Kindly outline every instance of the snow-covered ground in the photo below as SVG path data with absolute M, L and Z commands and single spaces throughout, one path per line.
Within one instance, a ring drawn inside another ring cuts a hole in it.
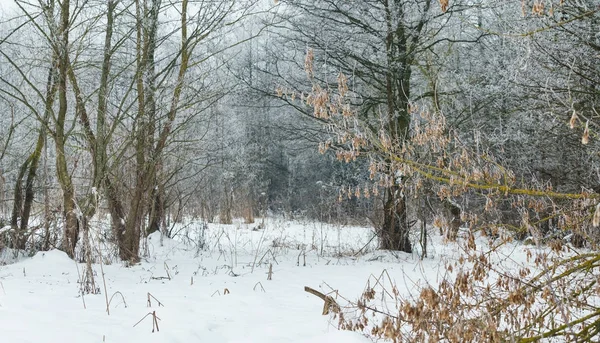
M 324 301 L 304 291 L 304 285 L 328 294 L 334 289 L 347 297 L 355 299 L 360 296 L 369 277 L 386 271 L 398 285 L 401 293 L 409 297 L 414 288 L 426 282 L 436 283 L 445 272 L 444 263 L 458 255 L 457 243 L 446 243 L 432 230 L 428 257 L 421 261 L 418 254 L 391 253 L 374 250 L 376 243 L 371 229 L 268 219 L 264 229 L 253 231 L 259 224 L 210 225 L 204 233 L 205 248 L 199 251 L 197 244 L 201 239 L 199 222 L 181 226 L 176 240 L 162 239 L 157 233 L 149 237 L 147 249 L 148 254 L 139 265 L 128 267 L 117 261 L 103 266 L 106 286 L 105 292 L 100 265 L 93 265 L 100 294 L 81 296 L 78 281 L 84 268 L 57 250 L 37 254 L 0 267 L 0 341 L 6 342 L 229 342 L 371 342 L 357 332 L 337 331 L 337 322 L 321 314 Z M 525 247 L 513 246 L 516 260 L 525 260 Z M 152 317 L 148 313 L 155 313 L 158 318 L 158 330 L 153 332 Z M 111 299 L 110 314 L 106 313 L 106 296 Z M 272 280 L 267 280 L 269 268 L 272 264 Z

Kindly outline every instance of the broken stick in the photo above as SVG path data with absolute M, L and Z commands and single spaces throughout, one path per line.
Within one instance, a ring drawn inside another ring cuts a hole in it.
M 307 286 L 305 286 L 304 289 L 305 291 L 314 295 L 320 298 L 324 301 L 324 305 L 322 313 L 322 315 L 328 315 L 331 309 L 334 313 L 340 311 L 340 307 L 339 306 L 333 298 Z

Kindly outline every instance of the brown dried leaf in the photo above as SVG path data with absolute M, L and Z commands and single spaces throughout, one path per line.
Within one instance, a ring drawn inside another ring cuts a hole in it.
M 569 123 L 571 129 L 574 129 L 577 122 L 578 117 L 575 110 L 574 109 L 570 120 Z
M 308 76 L 312 79 L 313 75 L 313 69 L 314 53 L 313 49 L 309 48 L 307 51 L 305 59 L 305 63 L 304 67 L 306 72 Z
M 449 0 L 440 0 L 440 3 L 442 12 L 446 12 L 448 9 L 449 4 Z
M 589 142 L 589 121 L 587 121 L 585 127 L 584 132 L 582 138 L 582 143 L 583 145 L 587 145 Z
M 596 227 L 600 226 L 600 203 L 596 205 L 596 208 L 593 216 L 593 220 L 592 223 L 594 227 Z

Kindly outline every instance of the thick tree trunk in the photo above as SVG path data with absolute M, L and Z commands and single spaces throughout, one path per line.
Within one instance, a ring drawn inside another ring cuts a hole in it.
M 122 244 L 119 250 L 120 258 L 131 263 L 135 263 L 139 262 L 140 239 L 145 213 L 146 204 L 144 188 L 142 180 L 138 180 L 134 193 L 130 210 L 125 223 L 125 230 Z
M 23 233 L 27 230 L 35 195 L 34 188 L 34 182 L 37 176 L 37 172 L 41 156 L 45 141 L 44 132 L 45 128 L 41 126 L 35 150 L 31 157 L 25 188 L 25 197 L 23 205 L 23 209 L 20 226 L 20 232 Z
M 381 249 L 402 251 L 411 253 L 412 251 L 409 234 L 409 227 L 407 219 L 406 206 L 406 199 L 401 194 L 399 186 L 394 186 L 386 190 L 386 196 L 384 208 L 384 222 L 380 232 L 380 245 Z
M 125 250 L 125 211 L 123 204 L 119 195 L 110 180 L 106 177 L 104 187 L 106 191 L 106 199 L 111 219 L 111 223 L 112 233 L 116 243 L 120 251 Z
M 232 190 L 227 186 L 227 182 L 225 182 L 223 197 L 220 205 L 219 222 L 222 224 L 232 224 L 232 211 L 233 199 Z
M 161 184 L 158 187 L 153 189 L 152 194 L 151 202 L 149 211 L 150 215 L 149 225 L 146 231 L 148 235 L 155 232 L 159 231 L 164 230 L 164 224 L 166 220 L 165 216 L 166 214 L 165 210 L 164 193 L 164 188 Z
M 54 137 L 56 152 L 56 159 L 57 177 L 61 187 L 63 195 L 64 233 L 62 246 L 65 252 L 72 258 L 74 257 L 79 231 L 75 200 L 75 193 L 71 175 L 69 172 L 66 155 L 66 149 L 67 133 L 65 132 L 66 118 L 68 105 L 67 94 L 67 83 L 69 64 L 68 50 L 69 42 L 68 32 L 69 34 L 70 4 L 69 0 L 63 0 L 61 4 L 61 23 L 57 39 L 54 43 L 58 52 L 58 90 L 59 108 L 55 124 L 55 132 Z
M 398 0 L 394 0 L 391 5 L 388 0 L 384 0 L 385 19 L 387 31 L 386 38 L 386 82 L 387 130 L 393 145 L 398 149 L 402 148 L 409 139 L 410 115 L 409 111 L 411 64 L 412 55 L 407 46 L 408 42 L 404 22 L 404 4 Z M 380 236 L 382 248 L 407 252 L 412 252 L 409 236 L 409 225 L 408 227 L 406 200 L 400 188 L 396 183 L 397 171 L 390 167 L 388 176 L 392 181 L 392 186 L 386 190 L 386 195 L 384 207 L 384 223 Z
M 63 191 L 63 199 L 64 211 L 63 211 L 65 220 L 64 225 L 63 249 L 71 258 L 75 258 L 75 249 L 77 245 L 79 236 L 79 229 L 78 220 L 76 212 L 76 208 L 74 200 L 74 193 L 71 188 Z

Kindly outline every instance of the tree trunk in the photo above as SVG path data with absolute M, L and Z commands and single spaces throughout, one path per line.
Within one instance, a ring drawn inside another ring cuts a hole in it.
M 138 107 L 135 155 L 136 159 L 136 176 L 130 208 L 124 226 L 125 231 L 119 249 L 120 259 L 134 263 L 139 261 L 139 244 L 143 223 L 146 216 L 150 194 L 149 190 L 155 174 L 155 162 L 152 158 L 146 159 L 147 155 L 152 155 L 154 142 L 154 120 L 156 108 L 154 101 L 154 81 L 155 77 L 154 54 L 156 43 L 156 30 L 158 22 L 159 0 L 153 0 L 149 4 L 145 2 L 135 1 L 137 26 L 136 35 L 136 61 L 137 65 L 136 86 L 138 97 Z
M 225 182 L 224 192 L 223 193 L 223 197 L 220 205 L 219 222 L 222 224 L 232 224 L 232 213 L 233 197 L 231 188 L 227 186 L 228 182 Z
M 393 145 L 399 149 L 403 147 L 409 139 L 410 115 L 409 111 L 411 64 L 412 54 L 408 51 L 406 30 L 404 23 L 404 4 L 400 1 L 396 0 L 390 5 L 389 0 L 384 0 L 386 30 L 386 83 L 387 131 Z M 409 237 L 409 229 L 406 210 L 406 199 L 400 187 L 396 182 L 397 175 L 394 169 L 390 168 L 388 177 L 392 180 L 392 186 L 387 190 L 384 208 L 384 223 L 381 234 L 381 247 L 385 249 L 398 250 L 411 253 L 412 249 Z
M 24 249 L 24 243 L 22 246 L 22 234 L 19 228 L 19 220 L 22 216 L 23 192 L 23 179 L 29 165 L 30 161 L 30 157 L 28 157 L 26 161 L 22 164 L 17 177 L 14 190 L 13 211 L 12 209 L 11 220 L 10 225 L 13 232 L 12 247 L 16 249 Z
M 45 128 L 41 126 L 35 150 L 31 156 L 28 174 L 25 189 L 25 197 L 23 205 L 23 209 L 20 226 L 20 232 L 24 233 L 27 231 L 33 203 L 35 194 L 34 189 L 34 182 L 37 176 L 37 172 L 41 156 L 45 141 Z M 22 242 L 23 249 L 26 242 Z
M 7 215 L 6 202 L 6 195 L 5 191 L 6 181 L 5 177 L 4 177 L 2 168 L 0 168 L 0 220 L 4 220 L 5 216 Z
M 165 218 L 166 212 L 165 214 L 164 190 L 164 186 L 161 184 L 153 189 L 152 194 L 150 208 L 149 210 L 150 216 L 149 224 L 146 232 L 148 235 L 161 230 L 164 229 Z
M 44 205 L 44 240 L 42 246 L 42 250 L 46 251 L 50 249 L 51 238 L 50 227 L 51 216 L 50 207 L 49 184 L 49 179 L 48 156 L 48 151 L 47 134 L 44 137 L 45 142 L 44 147 L 43 177 L 44 181 L 43 189 Z
M 69 64 L 68 52 L 69 38 L 68 40 L 70 13 L 70 4 L 69 0 L 63 0 L 61 4 L 61 22 L 58 35 L 54 43 L 55 47 L 58 52 L 58 86 L 59 110 L 56 118 L 54 138 L 56 151 L 56 159 L 57 177 L 61 187 L 63 195 L 64 233 L 62 247 L 67 254 L 72 258 L 74 257 L 79 231 L 76 209 L 74 188 L 67 164 L 66 149 L 67 133 L 65 132 L 66 118 L 68 105 L 67 94 L 67 80 Z
M 64 226 L 64 234 L 62 247 L 69 257 L 74 258 L 75 256 L 75 248 L 76 248 L 79 236 L 79 228 L 74 199 L 74 192 L 72 191 L 72 187 L 67 187 L 63 189 L 63 207 L 64 205 L 63 214 L 65 219 Z
M 14 238 L 13 247 L 16 249 L 25 249 L 26 245 L 29 220 L 34 199 L 34 184 L 45 140 L 45 128 L 41 126 L 36 146 L 34 151 L 21 166 L 15 185 L 13 207 L 11 218 L 11 226 L 14 232 Z M 27 178 L 25 183 L 25 187 L 23 190 L 23 180 L 27 172 Z
M 86 267 L 84 271 L 83 279 L 80 285 L 81 291 L 85 294 L 98 294 L 100 290 L 96 287 L 94 273 L 92 266 L 93 260 L 93 248 L 91 243 L 88 218 L 85 216 L 83 216 L 81 222 L 82 229 L 83 233 L 83 255 L 81 258 L 81 262 L 86 262 Z
M 386 196 L 384 208 L 384 222 L 380 234 L 380 245 L 381 249 L 403 251 L 409 253 L 413 252 L 412 251 L 409 234 L 409 227 L 406 212 L 406 200 L 401 194 L 400 187 L 396 186 L 393 186 L 386 190 Z
M 125 241 L 125 210 L 119 196 L 109 178 L 106 177 L 104 187 L 106 190 L 107 203 L 111 219 L 111 225 L 113 236 L 120 252 L 126 250 Z
M 144 230 L 143 225 L 147 217 L 153 190 L 161 187 L 158 177 L 160 174 L 162 158 L 178 112 L 180 98 L 185 82 L 185 76 L 188 66 L 190 55 L 190 44 L 187 31 L 187 0 L 181 1 L 181 61 L 177 78 L 177 82 L 172 92 L 170 107 L 160 130 L 156 129 L 156 108 L 154 97 L 155 87 L 154 83 L 155 77 L 154 53 L 156 46 L 156 36 L 161 0 L 155 0 L 145 2 L 143 7 L 139 0 L 136 0 L 137 31 L 136 36 L 136 59 L 137 65 L 136 86 L 138 98 L 138 111 L 136 119 L 138 126 L 135 133 L 136 178 L 132 195 L 130 211 L 127 216 L 123 244 L 120 248 L 120 258 L 134 263 L 139 261 L 140 236 Z M 164 210 L 160 209 L 161 215 L 164 219 Z
M 120 258 L 131 263 L 136 263 L 140 261 L 139 257 L 140 239 L 145 212 L 144 208 L 146 207 L 144 187 L 144 181 L 140 178 L 144 177 L 140 175 L 136 184 L 130 210 L 125 223 L 125 230 L 122 244 L 119 250 Z

